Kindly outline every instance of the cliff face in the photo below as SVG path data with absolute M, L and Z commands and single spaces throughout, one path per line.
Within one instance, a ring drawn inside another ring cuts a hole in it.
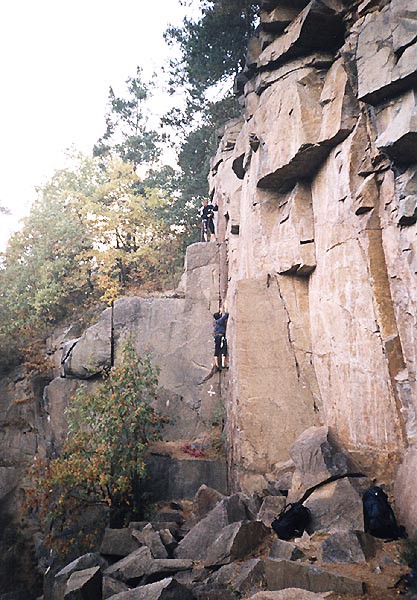
M 417 80 L 417 6 L 414 0 L 347 2 L 328 0 L 294 3 L 264 0 L 258 36 L 250 42 L 245 71 L 236 80 L 243 117 L 227 124 L 211 167 L 211 196 L 220 206 L 218 227 L 224 234 L 222 294 L 232 315 L 228 333 L 231 349 L 231 370 L 228 429 L 235 485 L 249 491 L 263 486 L 264 475 L 288 458 L 288 448 L 305 427 L 316 424 L 329 424 L 336 438 L 374 472 L 394 473 L 399 461 L 406 459 L 396 483 L 398 505 L 411 524 L 417 489 L 408 476 L 416 467 L 416 356 L 417 110 L 415 85 Z

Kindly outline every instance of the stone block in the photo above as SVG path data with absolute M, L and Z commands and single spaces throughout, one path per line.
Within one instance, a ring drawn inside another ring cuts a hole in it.
M 354 531 L 339 531 L 328 536 L 322 543 L 320 547 L 320 561 L 324 563 L 355 563 L 360 564 L 366 563 L 366 559 L 358 534 Z
M 294 543 L 286 541 L 280 539 L 276 539 L 270 549 L 270 553 L 269 554 L 270 558 L 276 558 L 288 560 L 293 561 L 301 559 L 305 556 L 304 552 Z
M 275 242 L 275 266 L 278 273 L 287 274 L 308 275 L 314 270 L 316 263 L 314 240 L 314 230 L 311 193 L 308 185 L 298 183 L 279 208 L 279 215 L 273 231 L 272 238 Z
M 411 90 L 402 96 L 396 98 L 384 109 L 377 116 L 377 127 L 379 135 L 376 141 L 376 145 L 378 149 L 386 153 L 394 162 L 402 164 L 408 164 L 417 162 L 417 90 Z
M 106 600 L 111 597 L 122 592 L 128 591 L 131 589 L 127 585 L 122 582 L 106 576 L 104 576 L 102 586 L 102 594 L 103 600 Z
M 196 523 L 205 517 L 224 497 L 225 496 L 215 489 L 211 488 L 204 484 L 203 483 L 198 490 L 193 500 L 193 513 Z
M 179 528 L 179 524 L 175 521 L 167 522 L 160 522 L 152 521 L 151 524 L 154 530 L 157 531 L 168 529 L 174 537 L 177 533 Z M 129 529 L 135 529 L 141 532 L 149 523 L 149 521 L 131 521 L 128 526 Z
M 347 577 L 340 576 L 329 572 L 323 569 L 299 562 L 275 559 L 265 559 L 265 568 L 266 584 L 268 590 L 278 590 L 296 587 L 313 592 L 324 592 L 331 591 L 342 594 L 361 595 L 364 593 L 364 586 L 363 582 Z
M 74 572 L 70 577 L 66 585 L 66 588 L 64 596 L 65 600 L 101 600 L 102 596 L 102 574 L 99 566 L 92 568 Z
M 265 526 L 270 527 L 273 520 L 277 518 L 277 517 L 286 506 L 286 500 L 285 496 L 267 496 L 264 500 L 257 516 L 257 520 L 261 521 Z
M 414 0 L 396 0 L 391 2 L 380 11 L 376 13 L 372 12 L 365 16 L 359 28 L 356 52 L 356 60 L 358 83 L 358 96 L 360 100 L 373 104 L 377 104 L 414 86 L 417 80 L 417 44 L 411 42 L 416 39 L 417 29 L 417 14 Z
M 115 529 L 105 528 L 104 536 L 100 548 L 100 553 L 104 555 L 118 556 L 124 557 L 138 549 L 142 545 L 132 534 L 132 530 L 127 528 L 123 529 Z
M 175 556 L 178 558 L 189 558 L 195 560 L 205 560 L 209 547 L 213 544 L 224 528 L 233 523 L 247 519 L 247 512 L 246 507 L 240 496 L 236 495 L 226 498 L 218 503 L 205 518 L 198 522 L 184 538 L 175 550 Z
M 208 549 L 204 564 L 207 568 L 227 564 L 236 560 L 240 560 L 246 557 L 258 547 L 270 532 L 269 528 L 259 521 L 233 523 L 225 527 L 221 533 L 214 541 Z
M 401 226 L 409 226 L 415 224 L 417 220 L 417 196 L 408 196 L 405 198 L 401 199 L 399 203 L 398 218 L 398 224 Z
M 194 596 L 190 590 L 172 578 L 166 578 L 161 581 L 151 584 L 138 587 L 129 591 L 119 593 L 113 596 L 113 600 L 194 600 Z
M 343 479 L 324 486 L 316 491 L 308 498 L 304 504 L 311 512 L 311 531 L 353 530 L 363 530 L 363 516 L 362 499 L 360 494 L 353 486 L 349 479 Z
M 81 379 L 87 379 L 102 372 L 105 369 L 111 366 L 111 347 L 112 317 L 112 310 L 109 308 L 103 312 L 98 322 L 87 329 L 71 349 L 63 363 L 64 374 L 68 377 L 75 377 Z
M 279 37 L 264 50 L 258 59 L 258 67 L 270 69 L 298 56 L 319 50 L 334 50 L 342 45 L 344 38 L 344 27 L 342 19 L 330 8 L 318 1 L 312 0 L 291 24 L 283 35 Z
M 287 26 L 295 19 L 299 12 L 300 11 L 289 3 L 286 5 L 278 6 L 271 11 L 263 10 L 260 11 L 260 20 L 261 26 L 264 31 L 278 33 L 282 33 Z
M 253 131 L 261 141 L 256 166 L 258 187 L 269 188 L 281 193 L 289 192 L 297 181 L 306 179 L 315 172 L 328 155 L 331 149 L 345 139 L 355 126 L 358 109 L 342 61 L 338 60 L 326 75 L 312 67 L 306 67 L 290 72 L 282 81 L 278 80 L 267 88 L 260 97 L 259 107 L 250 123 Z M 270 114 L 274 114 L 275 126 L 270 128 Z M 281 131 L 285 131 L 287 135 L 276 135 Z
M 242 563 L 235 562 L 221 567 L 210 579 L 209 582 L 213 582 L 232 590 L 239 595 L 246 595 L 253 590 L 258 589 L 264 585 L 264 564 L 262 560 L 258 559 L 251 559 Z
M 128 530 L 131 534 L 133 538 L 137 541 L 137 545 L 146 545 L 150 550 L 153 558 L 162 559 L 167 558 L 168 554 L 166 549 L 161 539 L 160 533 L 154 530 L 150 523 L 140 531 L 133 529 Z
M 108 566 L 108 562 L 97 553 L 88 553 L 76 559 L 61 569 L 54 577 L 51 598 L 54 600 L 61 600 L 64 596 L 67 582 L 73 573 L 97 567 L 98 566 L 103 569 Z
M 289 452 L 298 472 L 301 476 L 302 482 L 306 488 L 314 485 L 324 480 L 333 475 L 341 475 L 350 472 L 356 471 L 353 462 L 347 453 L 335 443 L 331 436 L 327 426 L 321 426 L 319 427 L 311 427 L 305 430 L 297 439 L 291 447 Z
M 137 581 L 151 570 L 151 565 L 154 560 L 148 547 L 144 546 L 107 568 L 104 572 L 105 575 L 121 580 L 124 582 Z

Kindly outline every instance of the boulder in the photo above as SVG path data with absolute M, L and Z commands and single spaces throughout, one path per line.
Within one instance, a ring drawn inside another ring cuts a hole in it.
M 270 528 L 272 522 L 281 512 L 285 508 L 286 504 L 286 498 L 283 496 L 267 496 L 264 500 L 257 516 L 257 520 L 261 521 L 265 525 Z
M 372 547 L 375 552 L 375 543 L 372 537 L 359 531 L 339 531 L 330 535 L 321 543 L 320 550 L 320 560 L 324 563 L 366 563 L 368 557 L 373 554 Z
M 193 595 L 190 590 L 172 578 L 166 578 L 161 581 L 147 585 L 138 587 L 129 591 L 119 593 L 113 596 L 113 600 L 193 600 Z
M 152 564 L 154 560 L 148 547 L 144 546 L 107 568 L 104 572 L 105 575 L 127 582 L 138 580 L 150 571 Z
M 172 534 L 169 529 L 160 529 L 159 533 L 161 540 L 168 552 L 172 552 L 178 544 L 177 540 L 176 539 Z
M 176 535 L 179 527 L 178 523 L 174 521 L 167 521 L 161 522 L 153 521 L 150 523 L 155 531 L 159 531 L 168 529 L 172 535 Z M 149 524 L 149 521 L 131 521 L 128 526 L 129 529 L 133 529 L 141 531 Z
M 104 555 L 124 557 L 138 549 L 143 544 L 136 539 L 132 533 L 132 529 L 125 528 L 123 529 L 116 529 L 106 528 L 104 534 L 100 547 L 100 553 Z
M 265 560 L 265 571 L 267 590 L 279 590 L 296 586 L 303 589 L 313 592 L 324 592 L 331 591 L 342 594 L 361 595 L 364 593 L 364 584 L 360 581 L 330 573 L 323 569 L 303 563 L 270 558 Z
M 339 475 L 354 471 L 356 470 L 348 454 L 339 447 L 332 439 L 329 430 L 327 426 L 312 427 L 303 432 L 297 439 L 291 447 L 289 453 L 302 479 L 302 484 L 306 487 L 310 487 L 324 480 L 333 475 Z
M 201 485 L 196 494 L 193 501 L 193 514 L 196 522 L 197 522 L 204 518 L 224 497 L 220 492 L 204 484 Z
M 363 530 L 363 510 L 361 494 L 355 488 L 352 484 L 350 479 L 341 479 L 341 480 L 328 484 L 317 490 L 306 500 L 304 504 L 311 512 L 311 524 L 308 528 L 314 531 L 351 530 Z
M 104 570 L 108 565 L 107 561 L 97 553 L 88 553 L 76 559 L 64 567 L 54 576 L 51 596 L 52 600 L 62 600 L 65 593 L 66 585 L 69 579 L 73 573 L 100 566 Z
M 221 567 L 209 581 L 214 582 L 231 590 L 238 595 L 247 595 L 251 590 L 258 589 L 263 586 L 265 581 L 264 564 L 262 560 L 258 559 L 251 559 L 242 563 L 235 562 Z
M 201 584 L 193 587 L 193 598 L 196 600 L 236 600 L 236 594 L 232 591 L 223 586 L 219 586 L 218 584 Z
M 222 533 L 217 537 L 208 549 L 204 564 L 207 568 L 227 564 L 236 560 L 242 559 L 255 550 L 264 540 L 271 531 L 264 524 L 259 521 L 251 521 L 247 522 L 239 522 L 233 523 L 223 529 Z
M 67 583 L 64 596 L 65 600 L 101 600 L 102 596 L 102 574 L 99 566 L 92 568 L 74 572 L 70 577 Z
M 142 577 L 167 574 L 171 575 L 177 572 L 192 569 L 194 562 L 188 559 L 153 559 L 148 547 L 144 546 L 126 557 L 107 568 L 103 574 L 121 580 L 126 583 L 137 583 Z
M 204 560 L 206 556 L 208 549 L 222 532 L 225 527 L 234 522 L 245 520 L 247 517 L 247 512 L 246 507 L 240 495 L 236 494 L 221 501 L 210 511 L 208 515 L 193 527 L 180 543 L 174 553 L 176 558 L 189 558 L 195 560 Z
M 270 553 L 269 554 L 270 558 L 276 558 L 288 560 L 292 561 L 302 559 L 305 555 L 303 551 L 294 543 L 286 541 L 280 539 L 276 539 L 270 549 Z
M 131 589 L 127 585 L 120 581 L 114 579 L 110 577 L 104 576 L 102 586 L 102 596 L 103 600 L 106 600 L 111 597 L 122 592 L 128 591 Z
M 138 546 L 143 545 L 147 546 L 150 550 L 153 558 L 162 559 L 168 557 L 167 551 L 161 539 L 160 533 L 154 530 L 150 523 L 144 527 L 142 531 L 138 531 L 134 529 L 131 529 L 130 532 L 137 542 Z
M 81 379 L 87 379 L 96 375 L 111 366 L 111 343 L 112 321 L 112 309 L 108 308 L 103 312 L 99 321 L 85 331 L 79 340 L 74 344 L 63 362 L 63 369 L 66 377 L 75 377 Z

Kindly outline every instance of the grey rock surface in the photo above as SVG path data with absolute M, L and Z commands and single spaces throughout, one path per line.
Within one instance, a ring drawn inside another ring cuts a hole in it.
M 341 576 L 328 572 L 323 569 L 302 563 L 276 559 L 265 559 L 265 572 L 267 587 L 268 590 L 278 590 L 296 587 L 313 592 L 323 592 L 332 591 L 337 593 L 357 595 L 362 595 L 364 591 L 364 586 L 362 582 L 346 577 Z

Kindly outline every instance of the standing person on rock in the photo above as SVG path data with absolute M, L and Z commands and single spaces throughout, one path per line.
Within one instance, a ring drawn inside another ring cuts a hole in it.
M 209 204 L 208 200 L 204 199 L 202 202 L 202 205 L 200 209 L 200 213 L 202 224 L 202 237 L 204 241 L 209 242 L 209 230 L 210 232 L 210 241 L 216 241 L 214 222 L 213 218 L 214 216 L 214 212 L 218 211 L 218 205 Z
M 227 312 L 223 313 L 217 312 L 213 314 L 214 322 L 214 329 L 213 333 L 215 342 L 214 359 L 215 370 L 219 371 L 223 368 L 227 368 L 226 362 L 227 356 L 227 347 L 226 330 L 229 313 Z

